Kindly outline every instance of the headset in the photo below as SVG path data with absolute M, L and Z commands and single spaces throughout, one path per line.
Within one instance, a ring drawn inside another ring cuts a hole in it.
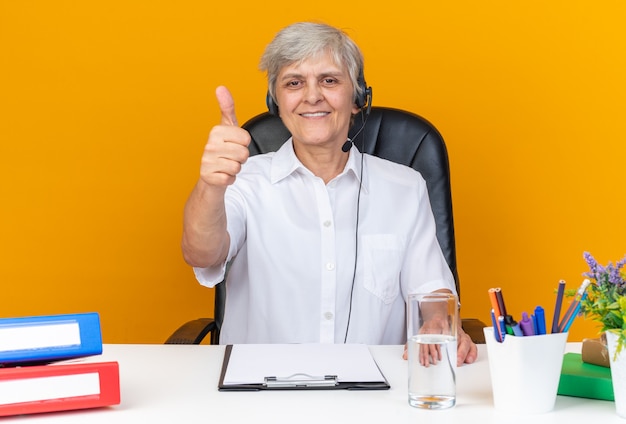
M 358 75 L 357 80 L 357 84 L 359 88 L 355 99 L 355 103 L 358 109 L 362 109 L 370 106 L 372 94 L 372 88 L 367 86 L 364 77 L 363 69 L 361 68 Z M 278 106 L 268 90 L 266 97 L 266 102 L 268 109 L 269 113 L 275 115 L 279 116 L 279 111 Z

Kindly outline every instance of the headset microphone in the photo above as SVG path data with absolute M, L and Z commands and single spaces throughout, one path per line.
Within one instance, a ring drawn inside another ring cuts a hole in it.
M 341 149 L 344 153 L 349 151 L 353 143 L 352 140 L 356 138 L 363 130 L 366 124 L 371 111 L 372 100 L 372 88 L 368 86 L 365 90 L 365 100 L 360 100 L 366 102 L 366 104 L 362 106 L 366 106 L 366 110 L 363 117 L 363 122 L 360 128 L 355 134 L 352 139 L 348 138 L 346 142 L 343 144 Z M 361 107 L 361 112 L 363 112 Z

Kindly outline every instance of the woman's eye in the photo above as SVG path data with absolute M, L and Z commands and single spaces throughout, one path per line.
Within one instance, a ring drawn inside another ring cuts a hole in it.
M 287 86 L 290 87 L 298 87 L 300 85 L 300 81 L 291 81 L 289 82 L 288 82 Z

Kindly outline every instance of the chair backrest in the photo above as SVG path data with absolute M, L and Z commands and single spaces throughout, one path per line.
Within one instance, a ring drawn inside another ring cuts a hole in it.
M 365 126 L 362 131 L 363 119 L 362 115 L 357 115 L 349 134 L 357 148 L 365 152 L 391 161 L 409 166 L 419 171 L 426 181 L 432 210 L 435 216 L 437 237 L 446 260 L 453 274 L 458 292 L 460 297 L 460 287 L 457 268 L 455 240 L 450 182 L 449 161 L 445 142 L 435 127 L 425 119 L 411 112 L 387 107 L 372 107 Z M 278 116 L 263 112 L 246 122 L 242 127 L 250 132 L 252 139 L 249 148 L 251 155 L 276 151 L 291 135 Z M 223 319 L 226 285 L 221 283 L 216 286 L 214 317 L 219 330 Z

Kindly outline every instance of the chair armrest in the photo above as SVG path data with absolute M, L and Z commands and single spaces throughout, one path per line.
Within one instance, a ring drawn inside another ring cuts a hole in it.
M 486 325 L 481 321 L 477 319 L 473 318 L 466 318 L 462 320 L 462 325 L 463 329 L 470 337 L 474 343 L 479 344 L 485 344 L 485 339 L 483 329 Z
M 213 318 L 199 318 L 185 323 L 178 328 L 165 342 L 165 344 L 200 344 L 208 333 L 212 335 L 211 340 L 212 344 L 216 344 L 217 342 L 213 336 L 216 332 L 217 328 L 217 324 Z

